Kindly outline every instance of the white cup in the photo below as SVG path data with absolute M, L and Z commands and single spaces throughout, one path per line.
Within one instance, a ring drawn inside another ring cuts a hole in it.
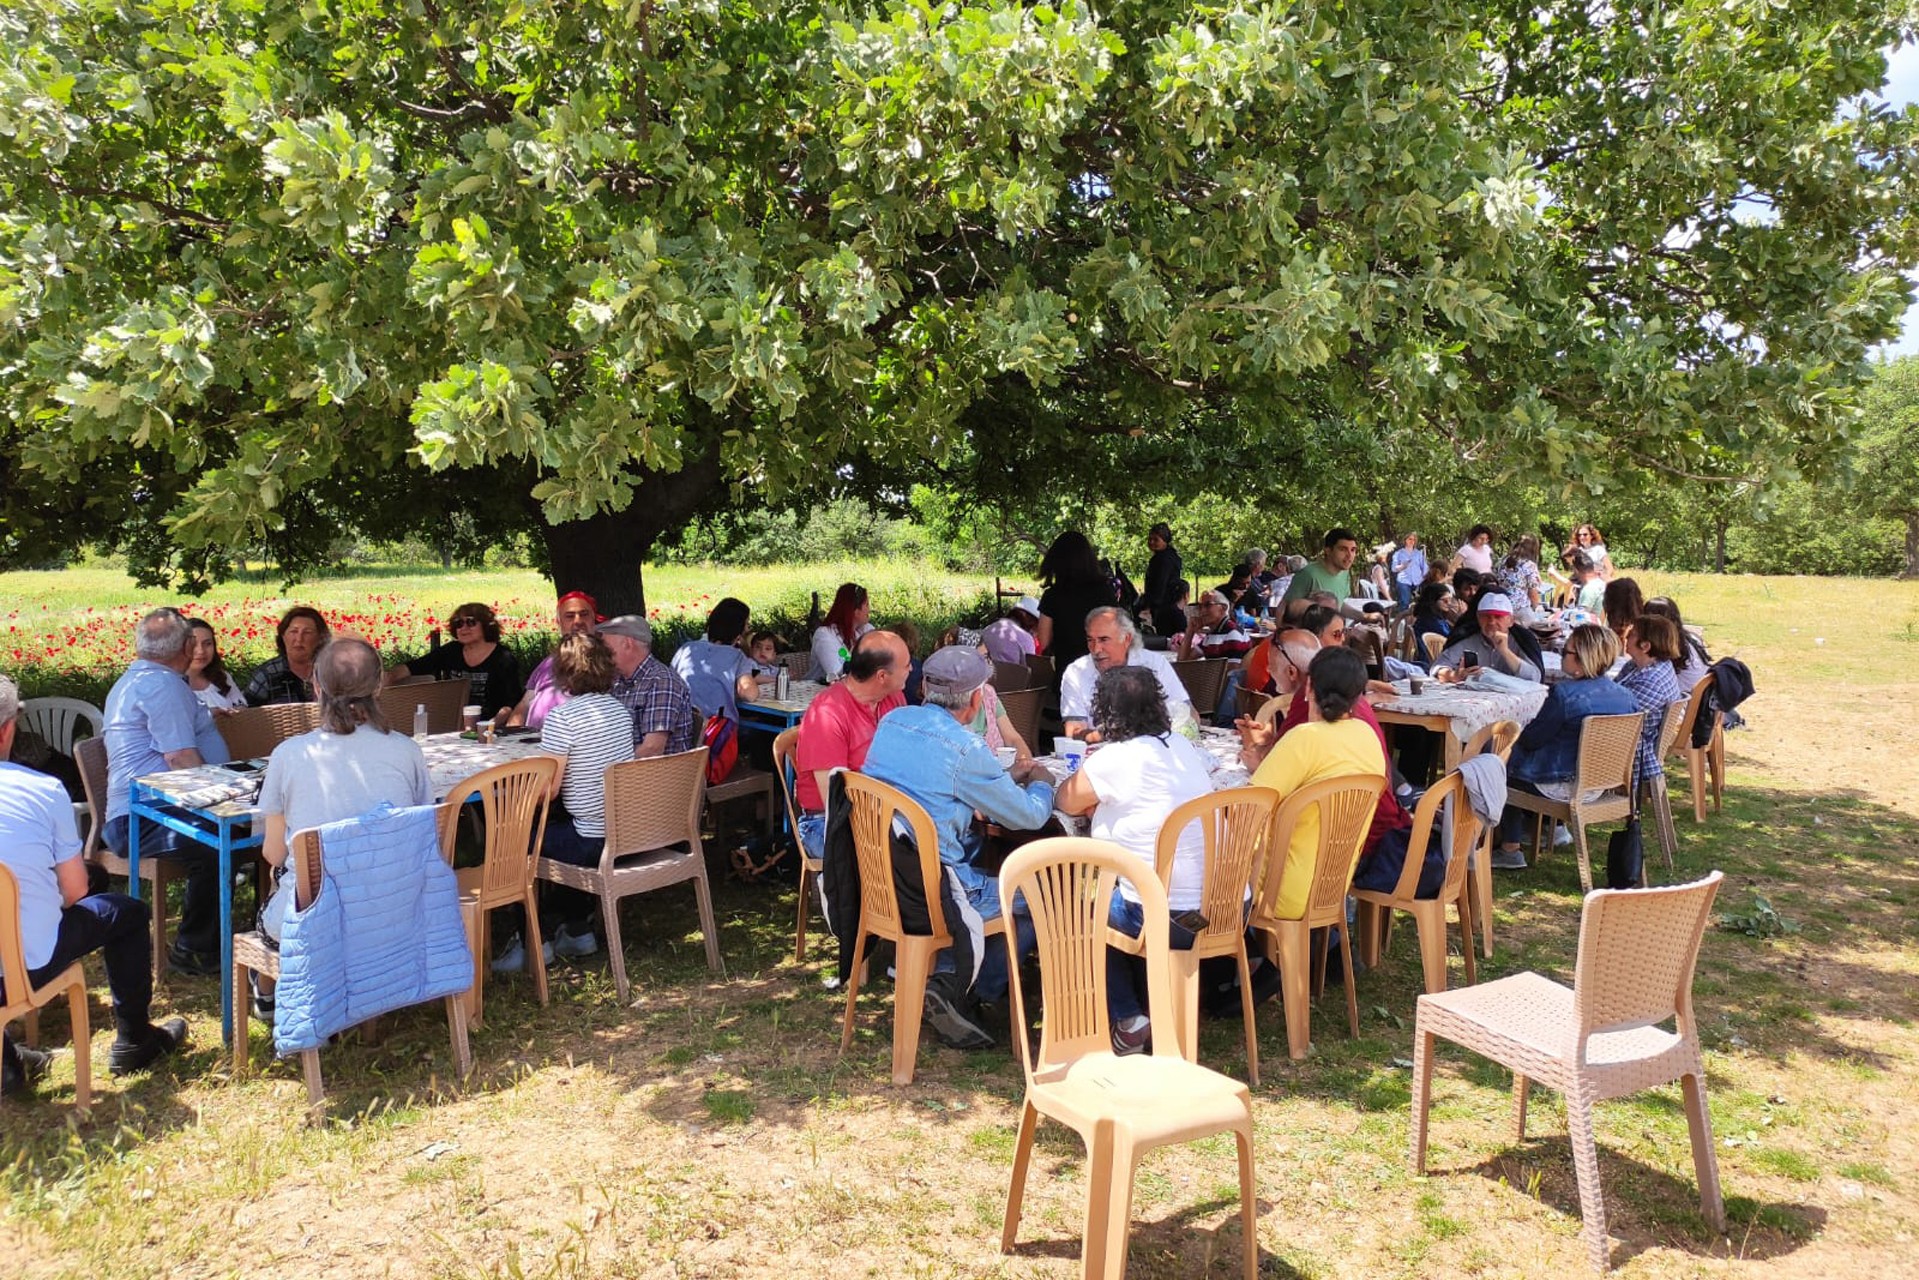
M 471 732 L 476 730 L 482 709 L 479 705 L 467 705 L 462 708 L 463 731 Z
M 1055 751 L 1066 763 L 1069 772 L 1076 771 L 1083 761 L 1087 746 L 1083 740 L 1061 736 L 1055 741 Z
M 1010 769 L 1016 760 L 1017 754 L 1017 749 L 1013 747 L 1003 747 L 995 749 L 995 755 L 1002 768 Z

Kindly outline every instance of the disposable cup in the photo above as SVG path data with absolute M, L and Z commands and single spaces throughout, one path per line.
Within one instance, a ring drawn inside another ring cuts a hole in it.
M 467 705 L 462 708 L 463 731 L 475 731 L 481 714 L 481 707 L 477 705 Z

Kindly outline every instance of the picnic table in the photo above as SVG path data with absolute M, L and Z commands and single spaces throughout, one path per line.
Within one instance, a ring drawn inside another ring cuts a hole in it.
M 1381 724 L 1418 727 L 1440 734 L 1445 742 L 1445 767 L 1448 772 L 1458 767 L 1464 745 L 1479 729 L 1502 720 L 1511 720 L 1523 727 L 1537 714 L 1548 693 L 1545 684 L 1533 686 L 1522 692 L 1505 692 L 1426 679 L 1419 695 L 1410 693 L 1410 680 L 1394 681 L 1397 694 L 1391 698 L 1375 698 L 1372 705 Z
M 129 892 L 137 899 L 140 895 L 140 817 L 217 851 L 218 858 L 221 1003 L 224 1041 L 232 1043 L 232 875 L 234 854 L 260 847 L 264 833 L 256 827 L 257 798 L 265 772 L 257 766 L 244 763 L 237 765 L 205 765 L 137 777 L 130 786 L 130 816 L 128 842 Z M 537 734 L 485 744 L 449 733 L 429 736 L 422 743 L 435 799 L 442 799 L 464 779 L 495 765 L 542 753 Z
M 762 683 L 760 696 L 751 700 L 740 699 L 738 706 L 741 726 L 758 728 L 777 733 L 798 724 L 813 700 L 828 688 L 825 683 L 813 681 L 791 681 L 786 699 L 777 698 L 768 683 Z

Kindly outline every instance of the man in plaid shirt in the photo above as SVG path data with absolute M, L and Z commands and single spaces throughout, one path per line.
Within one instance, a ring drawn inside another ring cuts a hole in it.
M 679 675 L 651 654 L 651 628 L 643 616 L 625 615 L 602 622 L 597 631 L 611 650 L 619 675 L 610 692 L 633 712 L 636 759 L 691 750 L 700 740 L 701 721 L 688 687 Z

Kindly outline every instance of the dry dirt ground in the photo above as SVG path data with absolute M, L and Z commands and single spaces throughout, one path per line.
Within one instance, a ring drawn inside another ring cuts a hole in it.
M 820 985 L 834 945 L 791 962 L 792 889 L 720 886 L 726 979 L 706 974 L 685 893 L 632 907 L 630 934 L 639 999 L 621 1008 L 601 963 L 560 964 L 548 1009 L 518 980 L 491 991 L 473 1080 L 451 1087 L 443 1022 L 427 1010 L 400 1015 L 377 1046 L 350 1040 L 326 1052 L 332 1121 L 306 1129 L 297 1068 L 270 1061 L 256 1030 L 252 1075 L 234 1083 L 222 1058 L 209 983 L 175 979 L 162 998 L 192 1016 L 197 1047 L 170 1070 L 131 1084 L 103 1080 L 91 1123 L 70 1125 L 70 1069 L 63 1064 L 35 1103 L 0 1106 L 0 1257 L 22 1277 L 424 1277 L 1075 1276 L 1085 1182 L 1082 1150 L 1067 1130 L 1043 1127 L 1017 1253 L 997 1251 L 1021 1083 L 1011 1057 L 922 1048 L 916 1083 L 895 1089 L 886 1076 L 891 1001 L 883 990 L 862 1001 L 854 1051 L 837 1056 L 839 999 Z M 1724 916 L 1751 916 L 1759 893 L 1794 931 L 1766 938 L 1721 929 L 1708 935 L 1697 990 L 1730 1232 L 1716 1236 L 1701 1220 L 1676 1088 L 1600 1106 L 1598 1127 L 1616 1273 L 1626 1277 L 1919 1275 L 1919 1105 L 1914 1098 L 1919 820 L 1914 643 L 1899 628 L 1919 611 L 1919 588 L 1884 584 L 1666 580 L 1720 651 L 1744 655 L 1761 683 L 1748 728 L 1733 735 L 1727 812 L 1694 826 L 1680 788 L 1680 877 L 1725 868 Z M 1587 1268 L 1561 1108 L 1537 1092 L 1530 1138 L 1512 1140 L 1507 1076 L 1457 1053 L 1441 1056 L 1429 1178 L 1407 1172 L 1407 1070 L 1418 962 L 1408 936 L 1359 985 L 1363 1034 L 1350 1040 L 1336 989 L 1314 1015 L 1314 1054 L 1289 1064 L 1277 1006 L 1260 1010 L 1263 1085 L 1255 1094 L 1262 1276 L 1578 1275 Z M 1149 1155 L 1138 1176 L 1131 1276 L 1236 1275 L 1239 1240 L 1231 1143 L 1215 1141 Z M 1534 968 L 1569 978 L 1577 927 L 1577 878 L 1563 856 L 1499 884 L 1498 955 L 1481 976 Z M 1201 1060 L 1243 1073 L 1237 1022 L 1207 1027 Z M 1885 623 L 1847 624 L 1849 600 L 1885 589 Z

